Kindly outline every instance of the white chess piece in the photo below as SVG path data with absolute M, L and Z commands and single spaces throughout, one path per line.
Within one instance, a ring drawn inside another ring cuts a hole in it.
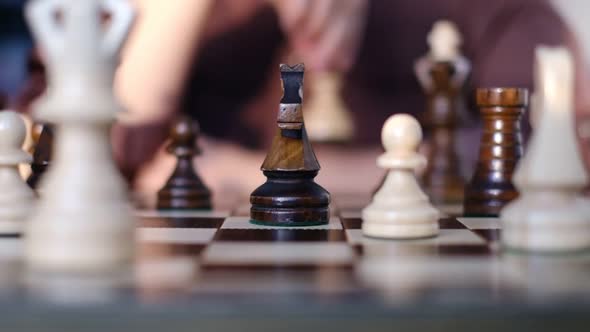
M 378 166 L 389 170 L 385 181 L 380 189 L 375 195 L 372 202 L 362 211 L 363 223 L 361 227 L 365 236 L 400 239 L 413 238 L 431 237 L 438 234 L 438 222 L 439 212 L 432 206 L 416 180 L 415 170 L 424 166 L 426 162 L 425 157 L 416 152 L 422 138 L 422 130 L 417 120 L 408 114 L 398 114 L 390 117 L 385 123 L 382 130 L 382 142 L 386 152 L 377 159 Z
M 580 192 L 589 181 L 581 158 L 575 133 L 573 107 L 574 70 L 572 56 L 566 48 L 553 48 L 541 46 L 536 49 L 536 78 L 535 107 L 531 118 L 534 130 L 524 157 L 520 161 L 514 176 L 513 181 L 520 193 L 519 197 L 504 208 L 500 216 L 503 223 L 502 241 L 505 247 L 521 250 L 546 252 L 569 251 L 590 248 L 590 210 L 587 202 L 581 196 Z
M 468 75 L 471 71 L 471 63 L 466 57 L 462 55 L 460 47 L 462 43 L 462 37 L 457 27 L 453 22 L 445 20 L 436 21 L 427 37 L 427 42 L 429 46 L 429 53 L 416 61 L 414 68 L 417 77 L 422 87 L 428 92 L 433 88 L 433 84 L 430 71 L 433 63 L 444 62 L 451 62 L 455 68 L 455 73 L 452 78 L 454 85 L 459 88 L 464 85 Z M 465 106 L 461 104 L 460 108 L 463 109 Z
M 20 163 L 31 163 L 31 156 L 21 149 L 26 136 L 26 129 L 24 121 L 19 114 L 11 111 L 0 111 L 0 189 L 0 230 L 0 234 L 15 233 L 21 233 L 24 229 L 25 223 L 27 218 L 34 207 L 35 199 L 35 194 L 24 181 L 20 175 L 18 167 Z
M 27 261 L 34 269 L 77 270 L 102 270 L 123 266 L 132 261 L 134 248 L 134 223 L 125 184 L 112 159 L 109 133 L 119 107 L 112 90 L 117 54 L 133 18 L 133 10 L 125 0 L 89 0 L 79 1 L 57 0 L 35 0 L 27 5 L 27 18 L 39 45 L 46 56 L 48 72 L 48 86 L 45 94 L 33 105 L 35 114 L 40 120 L 53 123 L 55 127 L 55 141 L 52 165 L 40 184 L 44 194 L 37 210 L 31 218 L 27 232 Z M 101 16 L 103 11 L 109 12 L 111 18 L 108 26 L 103 26 Z M 54 18 L 57 11 L 61 12 L 61 26 Z
M 452 61 L 461 56 L 460 49 L 462 42 L 461 36 L 457 27 L 453 22 L 445 20 L 436 21 L 427 37 L 427 42 L 430 47 L 430 57 L 436 61 Z
M 38 44 L 43 51 L 49 82 L 45 93 L 36 101 L 35 116 L 50 122 L 58 121 L 64 118 L 86 120 L 101 119 L 113 119 L 113 112 L 120 107 L 113 93 L 113 82 L 120 47 L 134 18 L 134 13 L 126 0 L 92 0 L 78 1 L 56 0 L 32 0 L 26 8 L 27 19 Z M 100 17 L 96 17 L 102 10 L 112 14 L 108 28 L 103 27 Z M 61 24 L 56 21 L 55 16 L 56 11 L 61 9 L 63 18 Z M 72 114 L 72 109 L 78 109 L 84 104 L 84 111 L 78 111 Z
M 341 97 L 341 90 L 342 78 L 338 73 L 330 72 L 314 73 L 311 81 L 312 95 L 309 103 L 305 108 L 306 129 L 308 136 L 312 141 L 325 142 L 334 142 L 347 141 L 353 136 L 354 130 L 351 116 L 344 103 Z

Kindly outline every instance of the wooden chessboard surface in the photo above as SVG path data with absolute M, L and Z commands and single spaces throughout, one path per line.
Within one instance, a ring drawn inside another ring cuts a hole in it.
M 550 256 L 533 256 L 502 252 L 499 244 L 501 225 L 496 218 L 464 218 L 445 215 L 440 220 L 440 236 L 429 239 L 396 241 L 365 238 L 361 231 L 360 210 L 367 198 L 342 197 L 335 196 L 330 224 L 298 228 L 270 227 L 251 224 L 248 217 L 248 203 L 241 203 L 229 208 L 210 211 L 160 211 L 138 208 L 137 260 L 132 273 L 107 277 L 83 276 L 37 275 L 22 268 L 22 237 L 0 238 L 2 249 L 0 281 L 0 302 L 9 321 L 21 324 L 31 312 L 66 319 L 74 312 L 87 320 L 97 320 L 104 315 L 126 322 L 143 331 L 154 330 L 166 319 L 175 321 L 180 327 L 198 318 L 201 323 L 210 322 L 213 330 L 232 323 L 278 317 L 293 329 L 307 320 L 326 319 L 343 325 L 342 329 L 361 328 L 360 322 L 375 321 L 374 330 L 387 329 L 413 316 L 413 327 L 420 327 L 424 320 L 457 320 L 456 328 L 460 330 L 470 322 L 485 320 L 492 327 L 516 316 L 537 317 L 537 325 L 547 319 L 554 323 L 564 320 L 569 324 L 588 321 L 590 308 L 590 255 Z M 147 324 L 146 316 L 160 317 L 160 321 Z M 517 323 L 502 329 L 524 330 Z

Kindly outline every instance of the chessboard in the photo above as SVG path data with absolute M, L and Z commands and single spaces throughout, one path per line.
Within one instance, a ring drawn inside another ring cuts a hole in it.
M 493 295 L 495 300 L 514 300 L 509 294 L 530 293 L 590 296 L 590 287 L 586 281 L 590 271 L 590 255 L 572 255 L 567 259 L 560 257 L 556 260 L 562 273 L 556 273 L 551 257 L 523 255 L 503 252 L 500 245 L 501 227 L 498 218 L 466 218 L 453 213 L 461 210 L 458 206 L 439 206 L 443 212 L 439 221 L 440 233 L 437 237 L 414 240 L 392 240 L 369 238 L 362 235 L 360 211 L 369 198 L 350 195 L 336 195 L 331 207 L 331 221 L 325 225 L 302 227 L 263 226 L 251 223 L 247 200 L 231 209 L 206 211 L 159 211 L 145 208 L 137 210 L 138 222 L 138 280 L 156 288 L 188 290 L 199 293 L 236 293 L 241 294 L 264 293 L 341 294 L 365 294 L 399 300 L 411 294 L 415 300 L 439 292 L 450 291 Z
M 360 211 L 370 197 L 333 194 L 330 222 L 325 225 L 293 228 L 250 224 L 248 200 L 209 211 L 156 210 L 143 203 L 137 207 L 136 259 L 132 272 L 105 276 L 43 273 L 38 275 L 22 266 L 22 237 L 8 236 L 1 239 L 0 306 L 5 314 L 6 324 L 34 329 L 69 326 L 107 326 L 104 321 L 127 324 L 129 330 L 160 331 L 171 324 L 181 330 L 195 328 L 218 331 L 225 329 L 254 330 L 263 326 L 287 331 L 317 327 L 322 324 L 344 331 L 361 329 L 369 323 L 372 331 L 388 331 L 396 325 L 423 330 L 437 330 L 438 324 L 453 324 L 455 330 L 466 330 L 484 324 L 490 331 L 497 329 L 522 331 L 530 321 L 516 319 L 522 315 L 535 320 L 536 331 L 586 323 L 590 296 L 590 255 L 582 254 L 565 257 L 525 255 L 503 252 L 499 244 L 501 225 L 496 218 L 466 218 L 448 213 L 439 218 L 440 234 L 434 238 L 411 240 L 386 240 L 363 237 L 361 230 Z M 447 211 L 457 211 L 458 207 L 446 206 Z M 30 320 L 31 315 L 39 315 L 40 319 Z

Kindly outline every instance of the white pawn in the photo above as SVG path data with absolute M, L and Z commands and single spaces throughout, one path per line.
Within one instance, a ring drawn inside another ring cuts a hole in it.
M 378 166 L 389 170 L 385 181 L 374 197 L 372 202 L 362 211 L 363 222 L 362 227 L 364 235 L 372 237 L 403 239 L 430 237 L 438 235 L 438 222 L 439 212 L 432 206 L 416 180 L 415 170 L 424 167 L 426 158 L 418 153 L 417 149 L 422 139 L 422 130 L 417 120 L 408 114 L 398 114 L 390 117 L 383 126 L 381 137 L 386 152 L 377 159 Z
M 26 137 L 26 128 L 25 123 L 19 114 L 11 111 L 2 111 L 0 114 L 0 219 L 0 234 L 15 233 L 21 233 L 24 228 L 24 223 L 32 209 L 35 202 L 35 194 L 22 179 L 19 172 L 18 164 L 31 162 L 31 156 L 21 149 Z
M 587 201 L 582 197 L 581 192 L 588 182 L 588 177 L 582 161 L 576 136 L 574 122 L 574 74 L 573 57 L 566 48 L 541 47 L 536 48 L 534 109 L 531 115 L 531 123 L 534 130 L 529 142 L 525 156 L 521 159 L 514 175 L 513 180 L 521 195 L 501 211 L 500 217 L 503 224 L 502 239 L 504 246 L 514 249 L 529 251 L 549 252 L 583 250 L 590 247 L 590 207 Z

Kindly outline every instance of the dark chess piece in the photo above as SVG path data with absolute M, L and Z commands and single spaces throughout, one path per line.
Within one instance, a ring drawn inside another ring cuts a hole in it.
M 48 124 L 34 124 L 32 131 L 34 145 L 33 160 L 31 164 L 31 173 L 27 180 L 27 184 L 34 190 L 38 189 L 39 182 L 49 166 L 51 161 L 54 134 L 52 126 Z
M 427 167 L 423 175 L 422 182 L 432 201 L 436 203 L 455 203 L 462 202 L 465 183 L 460 171 L 460 162 L 455 147 L 455 131 L 464 119 L 461 95 L 464 79 L 467 73 L 458 71 L 462 67 L 458 67 L 452 62 L 422 62 L 418 65 L 427 65 L 430 84 L 427 90 L 427 109 L 422 118 L 422 122 L 429 132 L 430 149 L 427 157 L 428 161 Z M 456 78 L 461 75 L 461 79 Z
M 172 126 L 170 131 L 171 141 L 166 150 L 177 157 L 177 163 L 174 171 L 164 186 L 158 193 L 157 209 L 212 209 L 211 193 L 197 174 L 193 165 L 193 157 L 200 154 L 200 150 L 196 144 L 196 140 L 199 134 L 199 128 L 196 122 L 187 116 L 183 116 L 176 121 Z
M 251 222 L 258 224 L 286 226 L 303 226 L 325 224 L 329 222 L 329 212 L 330 194 L 323 188 L 314 182 L 314 178 L 318 173 L 320 166 L 308 139 L 304 124 L 301 104 L 302 100 L 304 65 L 300 64 L 291 67 L 282 63 L 280 68 L 283 91 L 283 96 L 280 102 L 277 123 L 278 128 L 270 149 L 263 163 L 261 169 L 267 178 L 266 182 L 255 190 L 250 196 L 251 210 Z
M 464 85 L 470 71 L 470 65 L 467 59 L 456 50 L 454 55 L 442 60 L 430 55 L 420 58 L 415 65 L 415 72 L 427 96 L 427 110 L 420 120 L 429 134 L 426 139 L 430 144 L 430 149 L 427 157 L 428 163 L 422 178 L 423 186 L 434 203 L 459 203 L 463 201 L 464 187 L 465 183 L 460 171 L 460 161 L 455 148 L 455 130 L 466 121 L 465 108 L 462 95 Z
M 473 177 L 466 187 L 464 206 L 464 214 L 468 216 L 497 216 L 504 205 L 517 197 L 518 193 L 512 182 L 512 177 L 516 166 L 523 153 L 520 119 L 528 104 L 528 90 L 519 88 L 491 88 L 491 89 L 477 89 L 476 99 L 483 121 L 483 126 L 479 152 L 479 156 Z

